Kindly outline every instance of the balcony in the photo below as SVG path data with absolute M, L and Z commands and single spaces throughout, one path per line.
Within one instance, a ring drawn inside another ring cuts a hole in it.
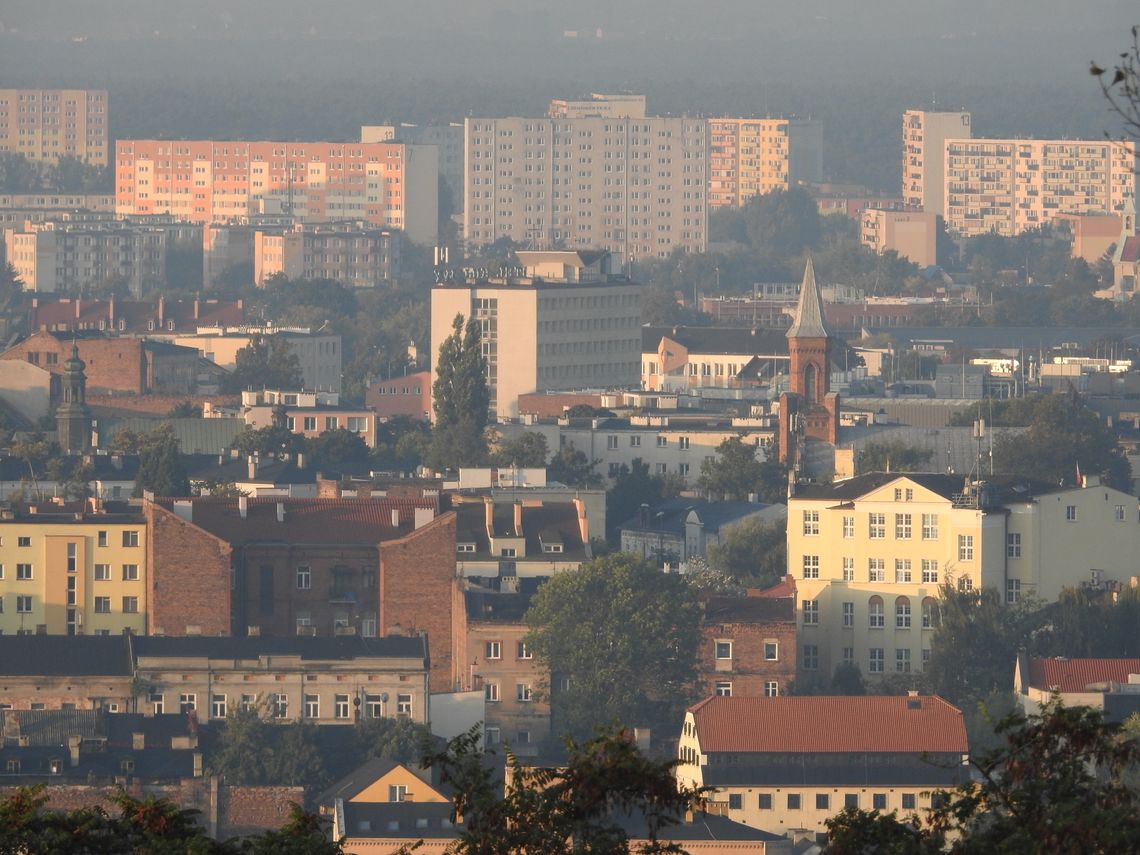
M 355 590 L 351 590 L 337 585 L 330 586 L 329 597 L 329 603 L 336 603 L 355 604 L 357 601 L 357 594 Z

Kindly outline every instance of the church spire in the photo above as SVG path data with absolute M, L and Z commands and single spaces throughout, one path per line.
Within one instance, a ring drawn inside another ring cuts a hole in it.
M 823 319 L 822 302 L 815 276 L 812 261 L 810 255 L 807 260 L 794 321 L 786 334 L 788 338 L 827 338 L 830 334 Z

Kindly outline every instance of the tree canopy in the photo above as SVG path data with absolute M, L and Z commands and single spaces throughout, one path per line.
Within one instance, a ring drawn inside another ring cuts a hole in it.
M 787 486 L 785 467 L 774 459 L 761 460 L 757 458 L 758 446 L 745 442 L 742 437 L 732 437 L 725 440 L 718 446 L 716 459 L 702 461 L 699 483 L 700 488 L 712 494 L 715 499 L 726 498 L 739 501 L 747 500 L 754 493 L 760 501 L 772 503 L 786 502 Z
M 237 351 L 234 370 L 224 379 L 223 390 L 230 393 L 243 391 L 248 388 L 260 389 L 264 388 L 296 390 L 302 388 L 303 378 L 298 357 L 285 337 L 280 335 L 254 335 L 247 346 Z
M 139 470 L 136 478 L 135 495 L 140 497 L 145 490 L 157 496 L 190 496 L 189 480 L 179 457 L 179 441 L 171 425 L 165 423 L 139 438 Z
M 695 593 L 682 576 L 661 572 L 645 559 L 629 553 L 613 553 L 583 564 L 579 570 L 555 575 L 539 588 L 524 619 L 530 628 L 526 642 L 555 684 L 540 686 L 540 693 L 550 700 L 553 732 L 583 740 L 599 725 L 649 726 L 656 732 L 675 732 L 686 704 L 693 698 L 696 682 L 696 653 L 699 640 L 700 609 Z
M 600 460 L 591 461 L 584 453 L 576 448 L 572 442 L 568 442 L 551 457 L 547 467 L 548 479 L 573 487 L 599 489 L 604 485 L 604 479 L 595 469 Z
M 888 471 L 893 472 L 917 472 L 930 471 L 933 457 L 932 451 L 908 445 L 901 440 L 869 442 L 857 454 L 857 474 Z
M 548 453 L 546 437 L 538 432 L 527 431 L 509 439 L 499 441 L 490 458 L 491 465 L 501 467 L 545 467 Z
M 743 586 L 765 588 L 779 582 L 787 572 L 787 530 L 786 519 L 776 522 L 768 522 L 755 515 L 728 527 L 720 543 L 709 548 L 709 565 L 716 571 L 724 574 Z
M 465 323 L 462 315 L 457 315 L 453 322 L 453 332 L 439 346 L 433 395 L 435 418 L 432 434 L 431 463 L 438 468 L 443 469 L 483 464 L 487 456 L 487 444 L 484 432 L 489 416 L 490 396 L 486 380 L 487 366 L 481 348 L 480 325 L 473 317 Z

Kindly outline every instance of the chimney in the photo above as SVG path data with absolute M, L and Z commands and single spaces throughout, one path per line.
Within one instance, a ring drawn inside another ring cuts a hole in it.
M 158 304 L 158 328 L 160 330 L 164 327 L 165 317 L 164 319 L 165 302 L 164 295 L 160 293 Z
M 78 321 L 81 317 L 81 305 L 82 301 L 81 298 L 77 298 L 75 302 L 75 317 Z
M 192 756 L 193 766 L 193 777 L 203 777 L 203 756 L 201 752 L 194 752 Z
M 639 510 L 639 526 L 644 529 L 649 527 L 650 509 L 649 505 L 646 503 L 641 503 Z
M 295 464 L 298 469 L 303 469 L 305 466 L 305 456 L 303 452 L 297 452 L 295 459 Z
M 285 519 L 285 504 L 280 501 L 276 503 L 276 514 L 278 523 L 284 523 Z
M 251 481 L 257 477 L 258 463 L 257 455 L 251 455 L 248 459 L 247 464 L 248 477 Z
M 108 310 L 110 325 L 113 328 L 115 320 L 115 297 L 113 292 L 109 299 L 109 310 Z
M 192 500 L 176 499 L 173 504 L 173 510 L 176 515 L 187 522 L 193 523 L 193 504 Z
M 434 519 L 435 513 L 432 508 L 420 508 L 418 507 L 414 509 L 414 526 L 417 530 Z
M 396 507 L 391 510 L 391 522 L 393 528 L 399 528 L 400 518 L 399 511 Z
M 78 766 L 80 758 L 80 748 L 82 740 L 82 736 L 68 736 L 68 745 L 70 765 L 73 768 Z
M 489 537 L 494 537 L 493 522 L 493 517 L 494 509 L 492 500 L 488 497 L 484 497 L 485 517 L 485 527 Z
M 193 303 L 194 320 L 198 320 L 200 316 L 200 300 L 196 297 Z
M 577 514 L 582 542 L 588 547 L 590 541 L 590 537 L 588 519 L 584 500 L 576 497 L 573 501 Z
M 246 519 L 248 512 L 248 497 L 243 495 L 238 497 L 238 508 L 241 519 Z
M 138 751 L 145 750 L 145 733 L 141 732 L 132 732 L 132 749 Z
M 513 506 L 514 536 L 521 536 L 523 527 L 522 515 L 523 505 L 521 501 L 516 501 Z

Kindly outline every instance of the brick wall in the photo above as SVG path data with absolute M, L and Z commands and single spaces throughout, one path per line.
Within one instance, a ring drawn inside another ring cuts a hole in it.
M 430 660 L 430 692 L 453 692 L 457 681 L 458 651 L 461 645 L 458 627 L 465 629 L 465 622 L 456 592 L 455 513 L 446 513 L 402 539 L 384 542 L 380 546 L 380 636 L 428 632 Z
M 167 635 L 185 635 L 195 630 L 202 635 L 230 635 L 232 630 L 231 611 L 231 546 L 186 522 L 172 512 L 147 501 L 144 506 L 149 532 L 147 540 L 149 577 L 148 634 L 160 632 Z
M 702 629 L 702 639 L 699 655 L 699 684 L 705 696 L 714 694 L 716 682 L 731 682 L 733 696 L 763 696 L 765 682 L 777 681 L 779 694 L 784 694 L 796 675 L 796 625 L 794 621 L 784 622 L 756 623 L 728 623 L 706 624 Z M 715 643 L 718 639 L 732 641 L 732 660 L 717 660 L 715 656 Z M 765 642 L 776 641 L 778 658 L 774 661 L 765 659 Z
M 81 359 L 86 363 L 87 390 L 91 392 L 111 391 L 141 394 L 146 391 L 146 369 L 141 340 L 109 338 L 77 339 Z M 1 358 L 28 361 L 28 354 L 39 354 L 32 363 L 59 375 L 71 353 L 71 342 L 46 333 L 37 333 L 4 353 Z M 55 354 L 54 363 L 48 364 L 48 353 Z
M 166 416 L 172 408 L 187 401 L 200 407 L 207 402 L 220 406 L 235 406 L 240 404 L 240 396 L 168 395 L 125 396 L 121 394 L 117 395 L 100 394 L 96 395 L 87 394 L 87 404 L 95 411 L 120 411 L 161 416 Z
M 265 830 L 281 827 L 288 820 L 291 803 L 304 804 L 304 787 L 236 786 L 222 785 L 219 789 L 217 826 L 219 839 L 227 839 L 234 836 L 256 834 Z

